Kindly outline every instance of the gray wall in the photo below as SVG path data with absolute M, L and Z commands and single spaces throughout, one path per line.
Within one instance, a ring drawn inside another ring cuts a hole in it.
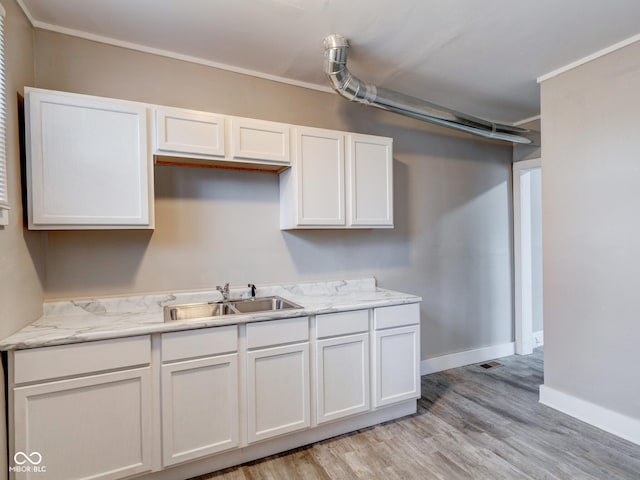
M 232 284 L 346 278 L 373 274 L 383 287 L 422 295 L 422 358 L 512 341 L 511 146 L 486 141 L 345 101 L 336 95 L 286 85 L 43 31 L 36 31 L 36 84 L 40 87 L 135 100 L 298 124 L 394 137 L 395 230 L 283 232 L 279 230 L 278 178 L 271 174 L 164 166 L 156 168 L 156 228 L 155 232 L 118 231 L 96 232 L 50 232 L 47 244 L 45 296 L 51 298 L 208 288 L 229 280 Z
M 639 196 L 640 170 L 638 112 L 640 108 L 640 43 L 635 43 L 542 83 L 542 115 L 544 154 L 544 165 L 542 170 L 545 355 L 545 385 L 557 390 L 640 420 L 640 372 L 638 361 L 640 296 L 638 290 L 640 275 L 640 200 Z
M 5 60 L 7 120 L 7 136 L 6 140 L 8 184 L 9 198 L 11 209 L 9 213 L 9 226 L 0 227 L 0 337 L 3 338 L 25 326 L 42 314 L 42 293 L 41 278 L 44 267 L 44 251 L 43 234 L 23 230 L 21 198 L 19 130 L 17 95 L 25 85 L 32 85 L 34 80 L 33 63 L 33 30 L 14 0 L 2 0 L 6 11 L 5 26 Z M 6 452 L 6 443 L 4 413 L 4 381 L 0 377 L 0 408 L 2 412 L 0 424 L 0 452 Z M 0 453 L 0 478 L 6 478 L 8 470 L 6 455 Z

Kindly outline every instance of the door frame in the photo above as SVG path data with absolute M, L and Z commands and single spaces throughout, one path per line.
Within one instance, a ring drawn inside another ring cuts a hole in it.
M 513 163 L 513 183 L 514 255 L 514 296 L 515 318 L 515 354 L 526 355 L 533 353 L 533 322 L 532 265 L 531 224 L 531 182 L 530 173 L 534 170 L 542 167 L 542 158 L 536 158 Z

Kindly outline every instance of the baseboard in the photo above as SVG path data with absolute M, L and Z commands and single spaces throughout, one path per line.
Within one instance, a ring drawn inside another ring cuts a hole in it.
M 515 353 L 515 342 L 508 343 L 497 345 L 440 356 L 422 360 L 421 365 L 421 375 L 425 375 L 441 371 L 486 361 L 511 355 Z
M 544 341 L 543 330 L 533 332 L 533 347 L 535 348 L 544 345 Z
M 559 391 L 545 385 L 540 385 L 540 403 L 578 419 L 607 432 L 627 440 L 635 444 L 640 445 L 640 420 L 616 412 L 584 400 Z

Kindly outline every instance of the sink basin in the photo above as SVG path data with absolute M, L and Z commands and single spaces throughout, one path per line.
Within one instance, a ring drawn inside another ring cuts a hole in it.
M 204 303 L 188 304 L 169 306 L 164 307 L 165 322 L 168 321 L 189 320 L 230 315 L 238 313 L 230 304 L 221 302 L 219 303 Z
M 165 322 L 170 321 L 191 320 L 209 318 L 264 312 L 268 312 L 303 308 L 298 305 L 276 296 L 225 302 L 187 304 L 168 306 L 164 306 L 164 316 Z
M 243 300 L 232 303 L 234 307 L 240 313 L 252 313 L 270 311 L 278 311 L 292 309 L 298 309 L 303 308 L 292 302 L 290 302 L 280 297 L 274 296 L 272 297 L 267 297 Z

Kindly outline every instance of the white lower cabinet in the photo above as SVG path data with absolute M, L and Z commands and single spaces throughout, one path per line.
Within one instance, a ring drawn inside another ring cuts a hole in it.
M 316 367 L 317 423 L 319 424 L 369 410 L 369 333 L 359 334 L 319 340 L 316 344 Z
M 379 308 L 374 310 L 374 341 L 373 345 L 374 371 L 373 379 L 374 385 L 373 403 L 376 408 L 420 397 L 420 345 L 419 304 L 414 304 Z
M 150 335 L 14 351 L 8 353 L 10 480 L 114 480 L 135 477 L 171 467 L 179 479 L 193 460 L 211 459 L 218 465 L 229 465 L 255 458 L 256 452 L 274 452 L 320 439 L 326 424 L 334 422 L 328 431 L 359 427 L 361 420 L 348 417 L 368 415 L 377 422 L 415 412 L 410 401 L 420 396 L 419 359 L 419 304 L 412 304 L 264 321 L 156 334 L 152 344 Z M 285 438 L 287 434 L 298 432 L 297 440 Z
M 253 338 L 268 338 L 274 343 L 280 344 L 295 341 L 299 343 L 249 350 L 247 354 L 247 438 L 249 443 L 310 427 L 310 403 L 308 318 L 298 318 L 247 325 L 247 336 L 249 349 L 254 342 Z M 261 347 L 263 342 L 256 340 Z
M 369 310 L 351 311 L 316 315 L 315 369 L 316 423 L 321 424 L 370 410 L 370 399 Z
M 163 436 L 163 464 L 166 466 L 219 452 L 238 446 L 239 434 L 238 400 L 238 378 L 237 353 L 209 358 L 190 360 L 162 366 L 162 414 Z
M 162 464 L 168 466 L 213 454 L 239 446 L 239 427 L 238 330 L 236 325 L 163 334 L 161 338 L 161 354 L 163 363 L 161 369 Z
M 51 480 L 114 480 L 151 470 L 151 434 L 152 428 L 150 367 L 146 367 L 14 388 L 13 392 L 14 420 L 14 445 L 9 467 L 30 467 L 16 470 L 14 480 L 34 480 L 42 477 Z

